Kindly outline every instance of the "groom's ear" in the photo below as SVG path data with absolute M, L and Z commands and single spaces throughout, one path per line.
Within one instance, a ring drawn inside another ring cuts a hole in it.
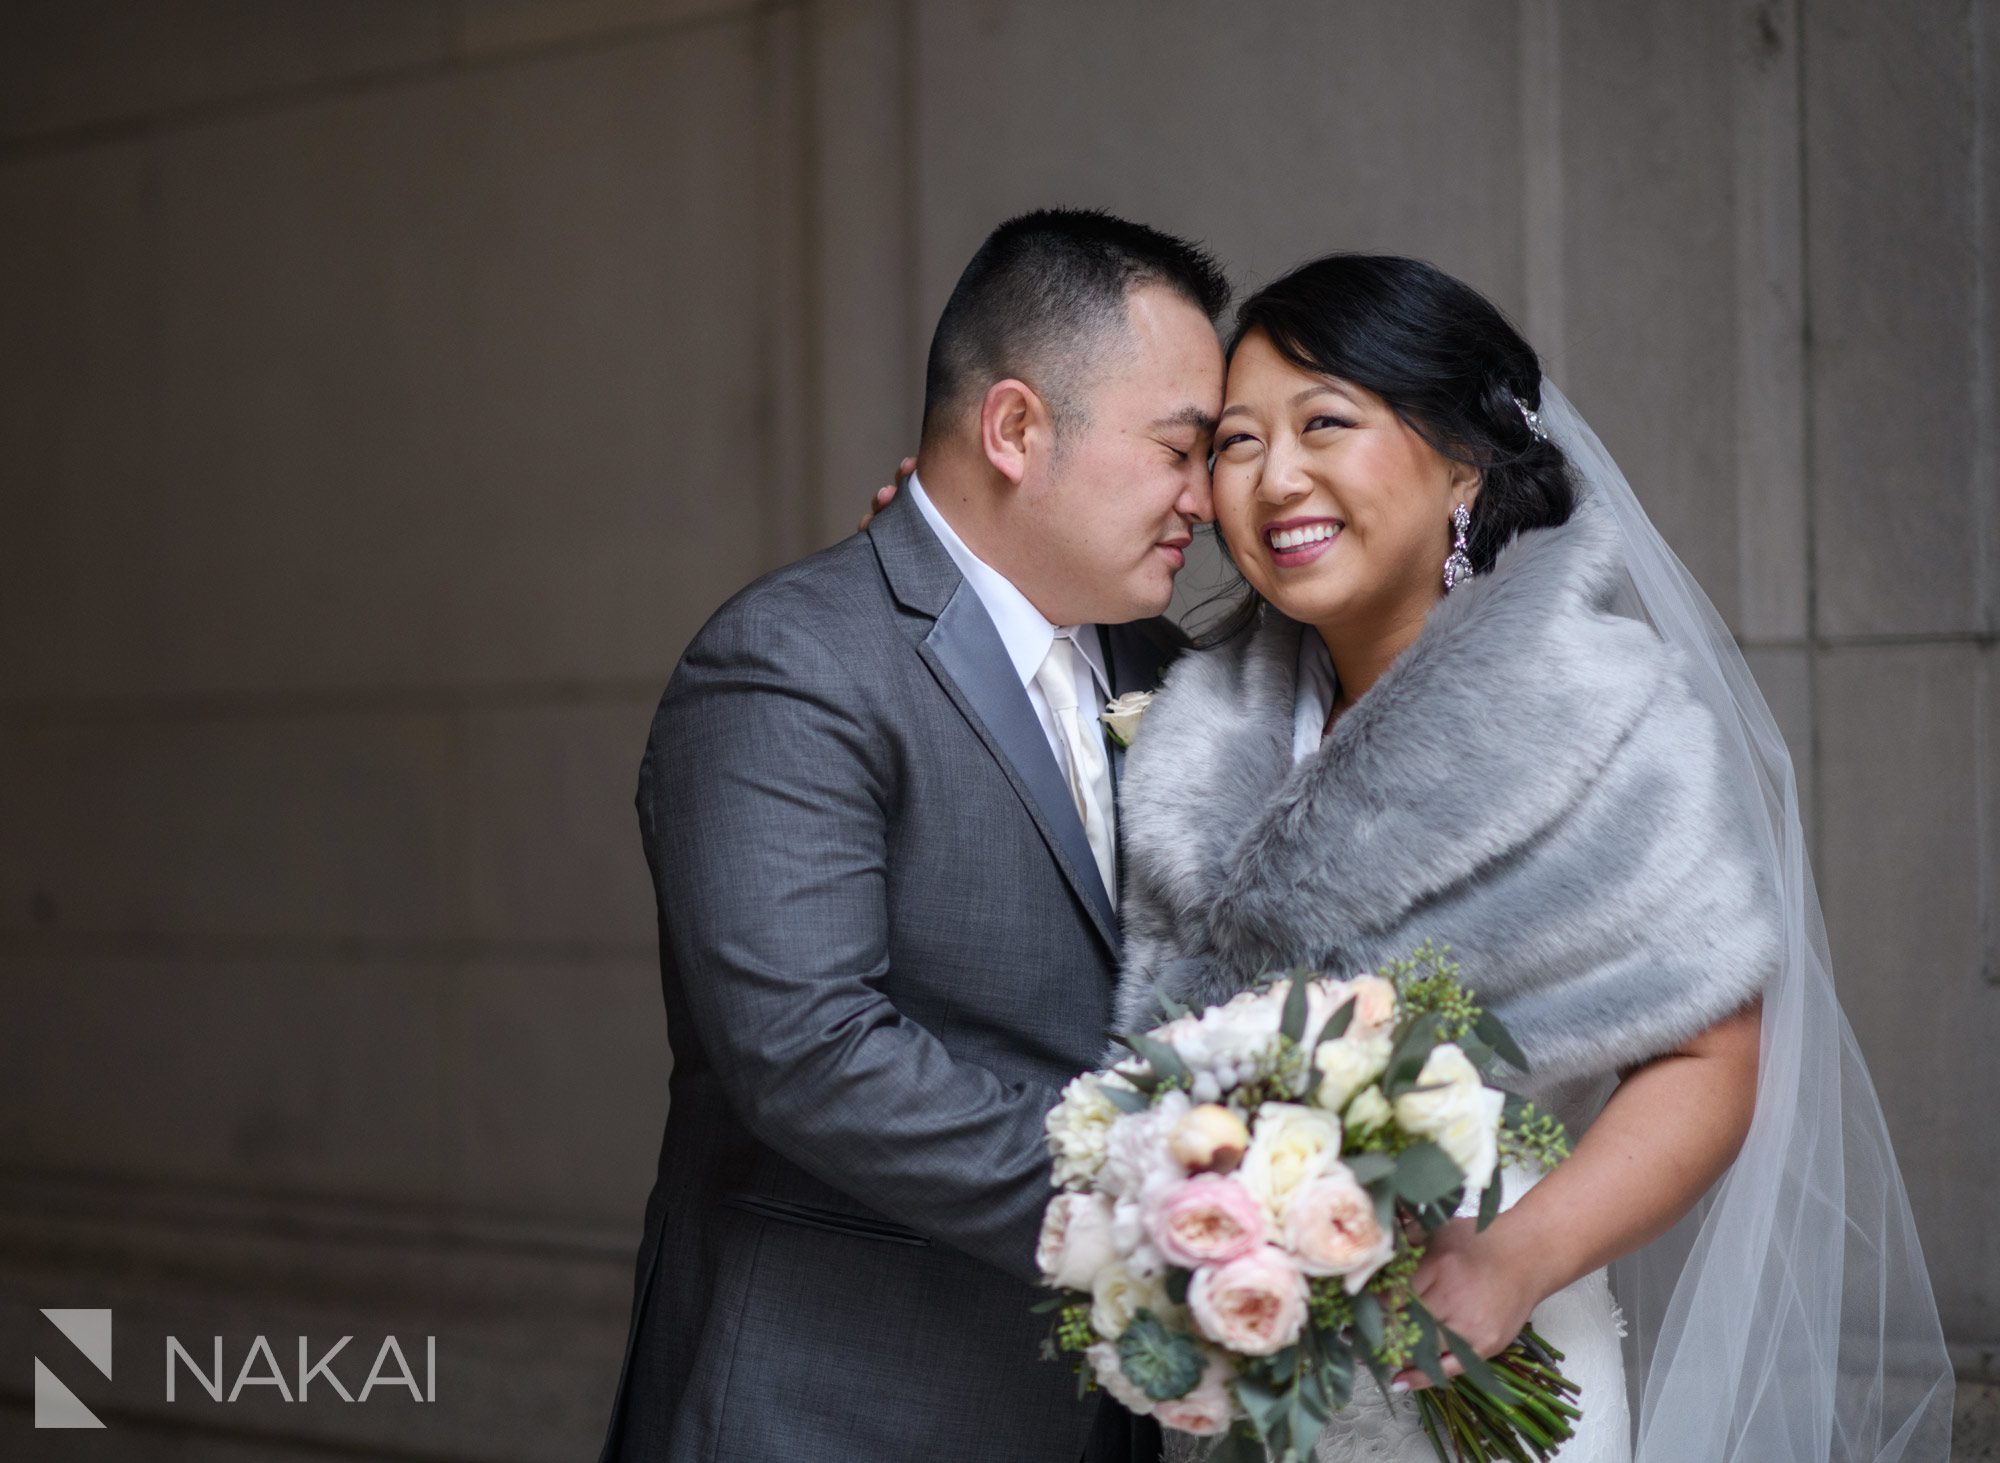
M 1046 405 L 1034 389 L 1018 379 L 1008 378 L 992 385 L 983 398 L 979 422 L 980 444 L 986 460 L 1017 488 L 1026 477 L 1031 450 L 1046 450 L 1051 425 Z

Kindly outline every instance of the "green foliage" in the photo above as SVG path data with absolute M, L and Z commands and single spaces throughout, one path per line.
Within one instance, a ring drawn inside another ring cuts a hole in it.
M 1354 1308 L 1339 1276 L 1310 1277 L 1308 1285 L 1310 1323 L 1315 1329 L 1337 1331 L 1343 1329 L 1354 1322 Z
M 1431 1014 L 1437 1017 L 1438 1040 L 1457 1042 L 1473 1032 L 1482 1012 L 1460 979 L 1460 966 L 1448 958 L 1449 945 L 1441 947 L 1426 939 L 1408 959 L 1386 962 L 1379 973 L 1395 985 L 1399 1002 L 1407 1015 Z
M 1079 1352 L 1085 1350 L 1098 1339 L 1091 1321 L 1091 1305 L 1086 1302 L 1066 1305 L 1059 1312 L 1055 1329 L 1056 1343 L 1059 1350 L 1066 1352 Z
M 1548 1170 L 1570 1154 L 1565 1126 L 1553 1115 L 1540 1111 L 1533 1102 L 1509 1094 L 1499 1136 L 1499 1153 L 1502 1162 L 1533 1161 Z

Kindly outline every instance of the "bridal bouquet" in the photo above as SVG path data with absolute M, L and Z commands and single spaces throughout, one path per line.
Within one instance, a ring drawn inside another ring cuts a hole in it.
M 1151 1414 L 1166 1428 L 1218 1439 L 1208 1463 L 1306 1459 L 1326 1421 L 1349 1401 L 1359 1368 L 1367 1368 L 1387 1399 L 1393 1373 L 1415 1364 L 1437 1385 L 1410 1393 L 1439 1458 L 1543 1460 L 1574 1431 L 1576 1386 L 1557 1370 L 1562 1357 L 1530 1329 L 1490 1361 L 1435 1319 L 1410 1288 L 1427 1236 L 1478 1190 L 1480 1229 L 1500 1210 L 1499 1165 L 1516 1157 L 1552 1166 L 1568 1152 L 1560 1123 L 1487 1080 L 1500 1060 L 1525 1073 L 1528 1064 L 1499 1020 L 1476 1005 L 1445 953 L 1426 943 L 1411 959 L 1342 981 L 1295 970 L 1197 1014 L 1168 1002 L 1171 1019 L 1148 1033 L 1118 1037 L 1135 1055 L 1070 1083 L 1045 1121 L 1059 1191 L 1047 1207 L 1037 1258 L 1047 1284 L 1063 1292 L 1039 1307 L 1056 1313 L 1044 1354 L 1076 1353 L 1080 1391 L 1095 1381 L 1134 1413 Z M 1445 1353 L 1457 1357 L 1464 1375 L 1444 1376 Z

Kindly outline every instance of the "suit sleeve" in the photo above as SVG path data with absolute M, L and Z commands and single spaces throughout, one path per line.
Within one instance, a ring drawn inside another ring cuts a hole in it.
M 1045 1085 L 1003 1081 L 987 1068 L 954 1057 L 931 1031 L 905 1016 L 882 991 L 890 949 L 887 856 L 891 789 L 884 739 L 870 731 L 862 698 L 831 652 L 796 613 L 726 611 L 691 647 L 660 706 L 641 768 L 637 805 L 662 920 L 693 1023 L 735 1110 L 760 1142 L 868 1207 L 1032 1283 L 1040 1277 L 1032 1256 L 1052 1182 L 1042 1119 L 1059 1094 Z

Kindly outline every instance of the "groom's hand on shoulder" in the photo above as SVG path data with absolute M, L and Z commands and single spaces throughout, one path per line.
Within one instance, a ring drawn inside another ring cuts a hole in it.
M 914 471 L 916 464 L 915 457 L 905 457 L 900 463 L 893 481 L 877 489 L 873 497 L 871 507 L 860 518 L 857 525 L 857 531 L 866 531 L 874 516 L 884 509 L 894 498 L 899 490 Z

